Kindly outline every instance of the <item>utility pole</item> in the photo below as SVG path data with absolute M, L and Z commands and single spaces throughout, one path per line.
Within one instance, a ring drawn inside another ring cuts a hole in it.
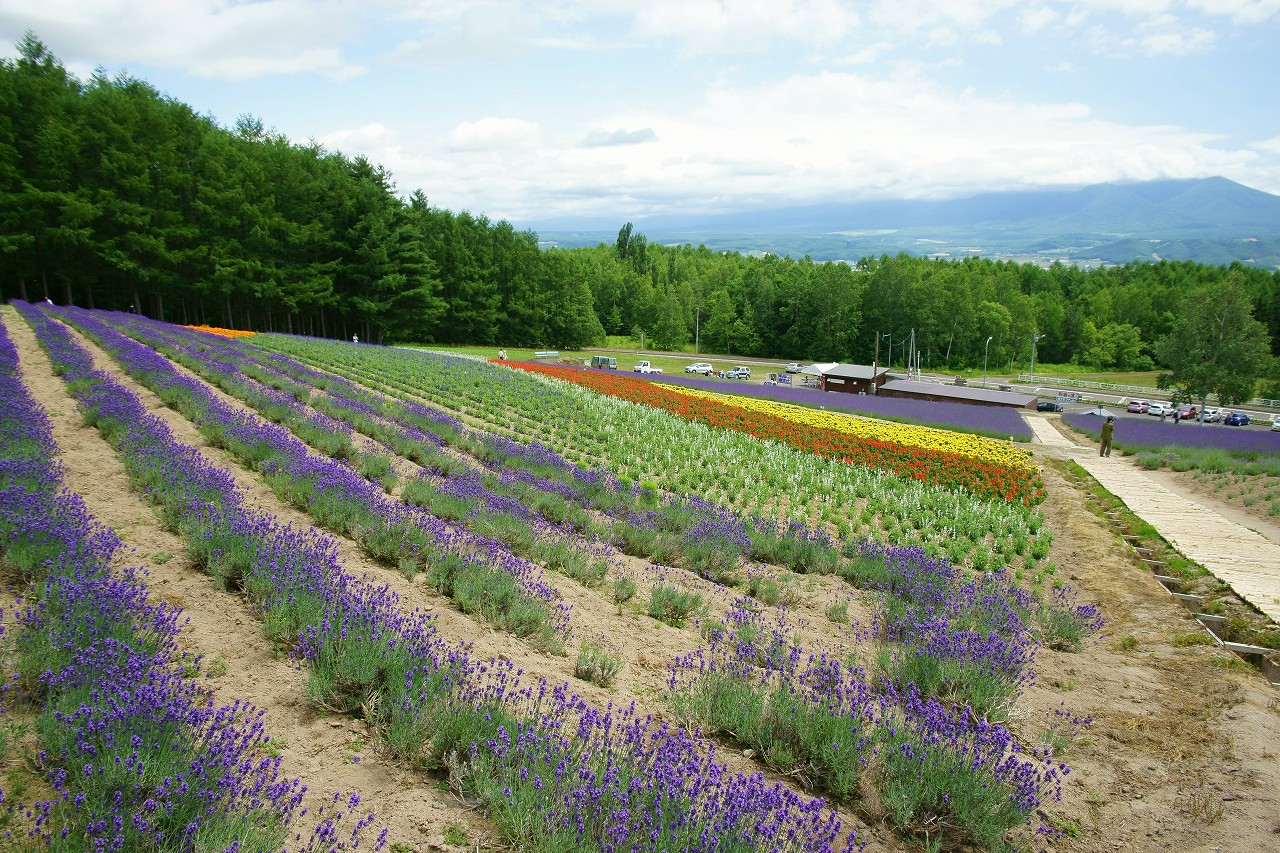
M 699 346 L 700 318 L 700 305 L 695 305 L 695 355 L 700 353 Z

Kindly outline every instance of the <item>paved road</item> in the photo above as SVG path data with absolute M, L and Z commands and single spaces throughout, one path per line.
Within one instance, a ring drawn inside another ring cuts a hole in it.
M 1096 446 L 1077 446 L 1061 433 L 1047 417 L 1027 417 L 1035 435 L 1033 448 L 1056 458 L 1072 459 L 1086 469 L 1101 485 L 1120 499 L 1137 515 L 1157 529 L 1163 537 L 1187 557 L 1203 566 L 1234 589 L 1236 593 L 1274 620 L 1280 623 L 1280 545 L 1241 525 L 1228 520 L 1193 500 L 1175 493 L 1146 476 L 1142 469 L 1118 456 L 1098 457 Z

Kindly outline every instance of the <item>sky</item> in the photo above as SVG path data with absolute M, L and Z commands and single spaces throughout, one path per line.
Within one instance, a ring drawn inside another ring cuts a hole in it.
M 131 75 L 229 128 L 247 114 L 295 142 L 362 156 L 390 171 L 402 196 L 422 189 L 432 205 L 525 224 L 569 216 L 642 221 L 649 215 L 712 213 L 891 198 L 951 198 L 998 190 L 1074 188 L 1094 183 L 1219 176 L 1280 195 L 1280 0 L 646 0 L 415 0 L 0 0 L 0 52 L 9 57 L 29 30 L 77 77 Z

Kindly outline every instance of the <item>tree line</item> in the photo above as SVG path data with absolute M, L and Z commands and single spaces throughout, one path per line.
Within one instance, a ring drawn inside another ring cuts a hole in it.
M 17 59 L 0 61 L 0 256 L 4 260 L 3 295 L 141 312 L 163 320 L 344 338 L 359 333 L 365 340 L 584 345 L 603 335 L 592 310 L 590 289 L 572 257 L 543 255 L 532 232 L 518 232 L 508 223 L 432 207 L 421 190 L 402 200 L 389 173 L 362 157 L 350 158 L 314 143 L 295 144 L 246 116 L 227 129 L 132 77 L 95 74 L 87 83 L 76 80 L 33 34 L 19 42 Z
M 1280 343 L 1280 274 L 1237 263 L 1228 268 L 1166 261 L 1088 270 L 1057 264 L 1047 268 L 979 257 L 941 261 L 898 254 L 846 263 L 651 244 L 627 222 L 614 243 L 579 249 L 542 249 L 536 234 L 478 215 L 432 207 L 421 189 L 403 199 L 383 167 L 317 145 L 293 143 L 246 116 L 227 129 L 131 76 L 76 78 L 30 33 L 19 43 L 17 59 L 0 61 L 0 289 L 4 295 L 139 312 L 165 320 L 376 341 L 495 344 L 575 349 L 621 334 L 652 348 L 793 359 L 905 365 L 910 340 L 927 370 L 1029 365 L 1035 334 L 1037 360 L 1118 369 L 1150 369 L 1196 293 L 1228 286 L 1243 293 L 1274 348 Z

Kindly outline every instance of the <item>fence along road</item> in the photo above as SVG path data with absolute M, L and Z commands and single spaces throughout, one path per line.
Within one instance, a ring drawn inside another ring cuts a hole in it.
M 1075 461 L 1138 516 L 1151 525 L 1183 555 L 1203 566 L 1215 576 L 1230 585 L 1237 594 L 1275 621 L 1280 622 L 1280 546 L 1252 530 L 1222 517 L 1212 510 L 1148 478 L 1141 469 L 1117 456 L 1103 458 L 1098 456 L 1096 446 L 1075 445 L 1045 417 L 1028 416 L 1037 443 L 1050 455 Z

